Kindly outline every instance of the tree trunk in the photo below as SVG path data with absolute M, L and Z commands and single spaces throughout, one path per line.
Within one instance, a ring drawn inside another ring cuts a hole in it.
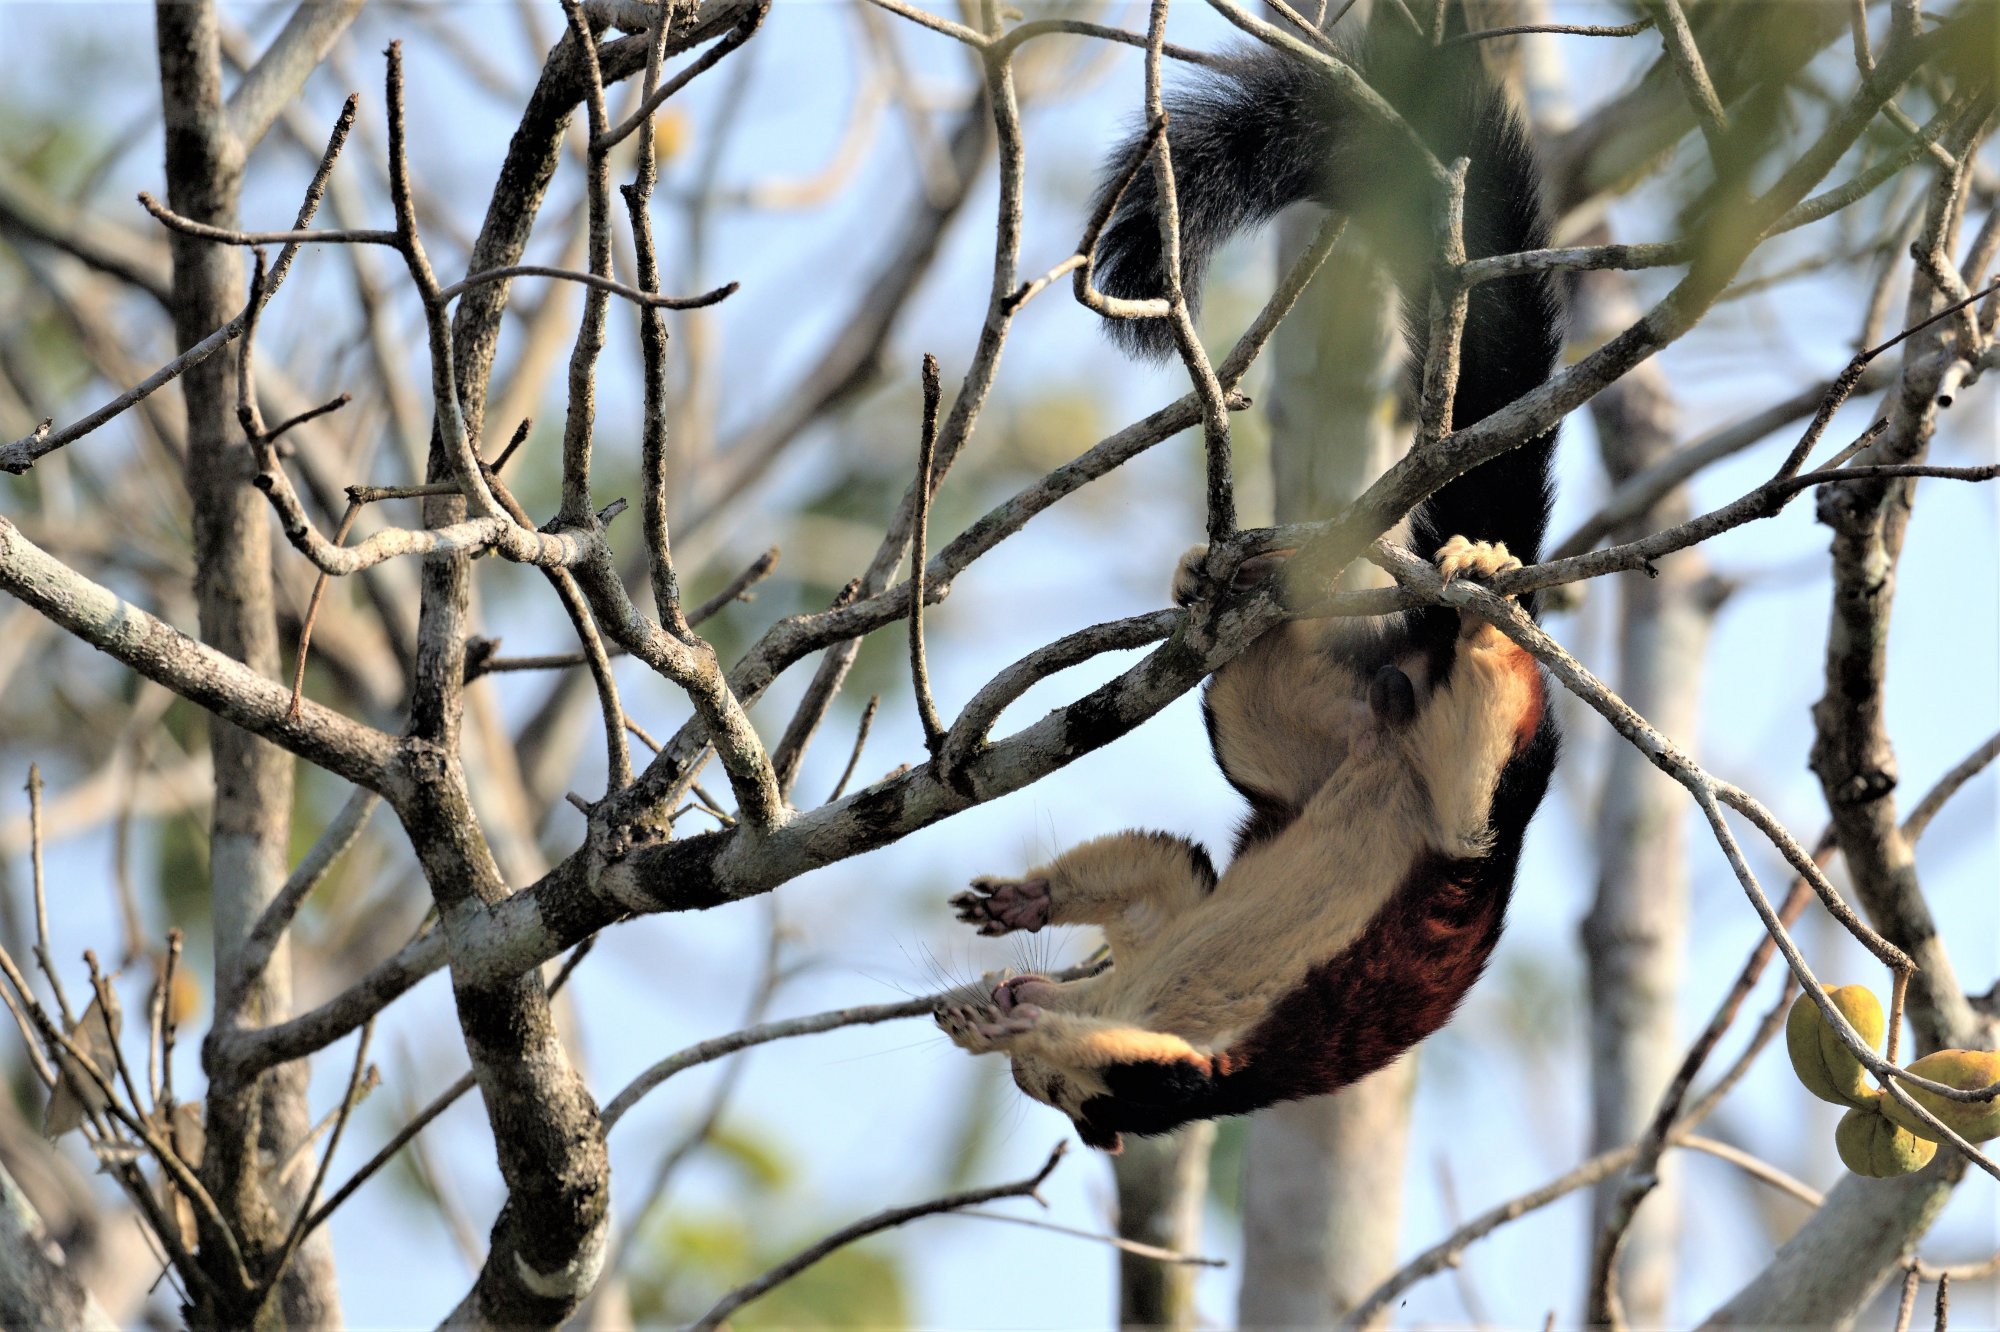
M 1847 1330 L 1868 1307 L 1917 1237 L 1921 1236 L 1944 1207 L 1966 1166 L 1956 1153 L 1946 1149 L 1928 1168 L 1907 1177 L 1878 1181 L 1845 1174 L 1810 1220 L 1742 1290 L 1709 1317 L 1702 1328 L 1791 1326 Z
M 1241 1327 L 1323 1327 L 1355 1306 L 1394 1269 L 1416 1068 L 1414 1054 L 1336 1094 L 1274 1107 L 1253 1118 L 1244 1168 L 1244 1254 L 1238 1316 Z
M 104 1312 L 68 1265 L 33 1208 L 4 1166 L 0 1166 L 0 1327 L 31 1327 L 67 1332 L 78 1329 L 115 1329 L 118 1325 Z
M 1599 803 L 1596 830 L 1599 871 L 1594 902 L 1580 929 L 1588 975 L 1593 1155 L 1641 1138 L 1683 1056 L 1674 1013 L 1684 968 L 1689 892 L 1686 835 L 1687 802 L 1683 790 L 1630 745 L 1613 745 Z M 1657 577 L 1623 577 L 1616 582 L 1617 691 L 1632 707 L 1690 751 L 1695 753 L 1703 664 L 1714 613 L 1712 586 L 1698 548 L 1659 559 Z M 1590 402 L 1607 476 L 1615 486 L 1675 449 L 1678 415 L 1670 387 L 1657 362 L 1646 362 Z M 1671 1156 L 1660 1163 L 1660 1180 L 1632 1222 L 1624 1248 L 1619 1285 L 1625 1314 L 1633 1326 L 1665 1326 L 1674 1274 L 1680 1215 L 1678 1171 Z M 1622 328 L 1639 314 L 1628 275 L 1607 271 L 1583 274 L 1578 284 L 1579 322 L 1594 330 Z M 1693 510 L 1683 487 L 1671 492 L 1611 541 L 1621 541 L 1687 521 Z M 1594 1189 L 1591 1235 L 1600 1233 L 1626 1182 L 1621 1174 Z
M 219 354 L 188 370 L 180 379 L 187 417 L 187 484 L 192 506 L 196 598 L 202 639 L 268 677 L 281 676 L 271 568 L 268 504 L 249 483 L 246 441 L 234 417 L 233 357 Z M 292 758 L 281 750 L 217 718 L 208 720 L 215 778 L 210 865 L 216 977 L 233 976 L 244 939 L 286 877 L 292 798 Z M 265 1169 L 286 1159 L 309 1130 L 308 1062 L 297 1060 L 247 1084 L 221 1077 L 209 1086 L 204 1180 L 233 1225 L 254 1274 L 275 1255 L 302 1201 L 304 1180 L 270 1186 Z M 222 96 L 218 22 L 212 0 L 162 0 L 155 9 L 164 109 L 168 201 L 176 211 L 204 224 L 234 226 L 245 151 L 228 124 Z M 174 325 L 177 344 L 183 351 L 231 319 L 243 305 L 243 267 L 234 248 L 176 234 L 172 237 Z M 290 1326 L 331 1327 L 340 1322 L 330 1247 L 322 1230 L 297 1253 L 281 1284 L 277 1310 Z M 290 952 L 282 942 L 233 1019 L 253 1027 L 290 1016 Z M 224 1291 L 238 1284 L 215 1236 L 203 1236 L 202 1256 Z M 240 1321 L 243 1310 L 211 1310 L 223 1321 Z
M 1393 1268 L 1416 1060 L 1410 1056 L 1335 1095 L 1273 1107 L 1252 1118 L 1243 1170 L 1244 1248 L 1238 1322 L 1243 1327 L 1320 1326 L 1352 1306 Z M 1394 334 L 1392 298 L 1372 261 L 1343 242 L 1271 342 L 1272 380 L 1268 392 L 1276 518 L 1280 523 L 1325 518 L 1383 470 L 1393 453 L 1385 369 Z M 1318 218 L 1296 213 L 1280 226 L 1280 260 L 1296 255 Z
M 1180 1252 L 1192 1252 L 1200 1242 L 1202 1209 L 1207 1192 L 1209 1154 L 1216 1136 L 1214 1123 L 1194 1122 L 1169 1135 L 1151 1138 L 1126 1137 L 1124 1151 L 1113 1160 L 1118 1202 L 1118 1234 L 1127 1239 Z M 1119 1320 L 1121 1328 L 1161 1328 L 1189 1332 L 1196 1327 L 1194 1292 L 1196 1268 L 1121 1251 L 1119 1255 Z

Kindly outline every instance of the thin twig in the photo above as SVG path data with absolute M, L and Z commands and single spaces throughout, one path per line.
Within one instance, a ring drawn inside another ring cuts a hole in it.
M 36 934 L 35 955 L 37 963 L 49 985 L 66 1031 L 75 1029 L 76 1019 L 53 961 L 47 909 L 43 851 L 42 810 L 43 783 L 38 764 L 31 763 L 28 770 L 27 787 L 29 802 L 32 895 L 35 915 Z
M 46 1088 L 53 1090 L 58 1080 L 57 1073 L 42 1052 L 41 1043 L 25 1011 L 16 999 L 10 986 L 0 986 L 0 1002 L 4 1002 L 14 1019 L 23 1037 L 23 1047 L 37 1076 Z
M 945 1215 L 993 1221 L 1033 1228 L 1104 1244 L 1120 1251 L 1167 1264 L 1224 1268 L 1230 1265 L 1226 1259 L 1186 1253 L 1109 1234 L 1103 1234 L 1066 1226 L 1036 1218 L 970 1209 L 958 1209 Z
M 321 1156 L 312 1181 L 303 1195 L 297 1215 L 266 1281 L 264 1298 L 267 1302 L 277 1290 L 289 1265 L 306 1238 L 315 1200 L 322 1188 L 346 1127 L 361 1096 L 367 1069 L 366 1056 L 372 1036 L 374 1022 L 372 1018 L 361 1028 L 349 1081 L 330 1133 L 325 1151 Z
M 1952 796 L 2000 756 L 2000 732 L 1996 732 L 1964 759 L 1941 777 L 1935 785 L 1918 800 L 1904 820 L 1901 831 L 1905 840 L 1914 844 Z
M 167 949 L 162 971 L 162 987 L 166 997 L 161 1028 L 161 1105 L 171 1114 L 174 1102 L 172 1057 L 177 1029 L 174 1000 L 174 986 L 183 948 L 183 934 L 178 926 L 167 931 Z
M 1915 1305 L 1919 1281 L 1919 1271 L 1912 1263 L 1905 1271 L 1894 1328 L 1894 1332 L 1908 1332 Z
M 672 556 L 668 510 L 669 469 L 666 346 L 665 322 L 657 310 L 639 311 L 643 375 L 643 414 L 641 430 L 642 536 L 648 553 L 655 610 L 662 626 L 683 637 L 688 636 L 678 576 Z M 650 215 L 651 198 L 657 179 L 655 130 L 650 113 L 627 122 L 639 128 L 635 181 L 620 189 L 627 208 L 639 283 L 643 290 L 658 290 L 660 279 Z M 650 101 L 659 83 L 664 51 L 666 23 L 660 22 L 650 36 L 643 101 Z M 703 60 L 712 64 L 748 34 L 741 26 L 724 42 L 704 54 Z M 593 155 L 609 145 L 593 141 Z
M 1048 1178 L 1065 1154 L 1067 1142 L 1058 1143 L 1040 1169 L 1030 1176 L 1012 1183 L 947 1195 L 921 1203 L 886 1210 L 834 1232 L 751 1281 L 729 1292 L 692 1325 L 691 1332 L 713 1332 L 736 1310 L 844 1246 L 869 1235 L 927 1216 L 1012 1197 L 1031 1197 L 1040 1202 L 1038 1187 Z
M 148 994 L 147 1017 L 147 1084 L 151 1103 L 157 1108 L 161 1100 L 163 1088 L 160 1076 L 160 1058 L 162 1046 L 162 1034 L 168 997 L 164 982 L 163 971 L 156 968 Z
M 192 367 L 209 359 L 241 333 L 248 315 L 247 309 L 125 392 L 61 430 L 53 430 L 51 421 L 43 421 L 32 434 L 0 448 L 0 472 L 25 473 L 39 458 L 88 435 L 142 401 Z M 295 228 L 305 228 L 316 213 L 334 164 L 354 123 L 359 98 L 351 94 L 344 103 L 295 220 Z M 281 285 L 299 248 L 288 244 L 274 264 L 264 293 L 266 300 Z
M 698 806 L 725 827 L 730 827 L 736 825 L 737 819 L 726 811 L 718 800 L 701 786 L 699 782 L 691 782 L 690 787 L 696 799 Z
M 352 1194 L 377 1173 L 434 1120 L 476 1085 L 475 1074 L 469 1070 L 413 1117 L 373 1156 L 361 1166 L 322 1204 L 312 1212 L 304 1227 L 304 1234 L 309 1235 L 327 1220 Z M 577 945 L 550 983 L 548 992 L 551 998 L 559 993 L 583 958 L 588 955 L 595 940 L 594 935 Z M 320 1182 L 324 1182 L 324 1168 Z
M 606 740 L 607 762 L 607 795 L 630 786 L 633 773 L 629 749 L 624 742 L 625 716 L 608 654 L 592 610 L 574 576 L 565 568 L 546 568 L 542 571 L 556 594 L 577 635 L 584 662 L 590 671 L 599 700 Z M 534 525 L 499 475 L 489 472 L 486 479 L 490 490 L 516 523 L 526 530 Z
M 352 394 L 344 391 L 328 401 L 301 411 L 283 420 L 266 432 L 266 437 L 273 440 L 280 438 L 293 429 L 343 408 L 352 401 Z
M 1534 34 L 1571 35 L 1620 38 L 1634 36 L 1654 26 L 1651 16 L 1627 24 L 1616 25 L 1531 24 L 1506 26 L 1465 33 L 1447 37 L 1441 45 L 1445 47 L 1501 37 Z
M 689 627 L 696 627 L 734 602 L 755 600 L 748 590 L 771 575 L 780 560 L 780 549 L 773 545 L 714 595 L 686 614 Z
M 497 473 L 502 470 L 528 438 L 532 425 L 532 419 L 524 417 L 518 424 L 508 442 L 490 465 L 492 471 Z
M 135 1114 L 144 1115 L 146 1102 L 142 1097 L 123 1052 L 117 1018 L 121 1011 L 121 1005 L 101 969 L 94 950 L 85 949 L 83 955 L 96 1003 L 105 1019 L 105 1030 L 109 1037 L 113 1066 L 125 1090 Z
M 317 572 L 298 636 L 291 698 L 287 715 L 296 719 L 300 712 L 311 638 L 330 578 L 329 574 L 322 570 Z M 362 503 L 351 499 L 331 541 L 335 547 L 343 546 L 361 512 Z
M 353 844 L 381 799 L 375 792 L 357 786 L 273 896 L 246 937 L 238 955 L 234 975 L 223 979 L 216 1005 L 218 1021 L 232 1020 L 243 995 L 260 979 L 282 937 L 309 895 L 324 879 L 338 858 Z M 169 960 L 177 955 L 177 948 L 170 947 Z
M 1697 48 L 1685 14 L 1677 0 L 1646 0 L 1675 74 L 1681 83 L 1714 159 L 1720 169 L 1723 160 L 1728 124 L 1726 115 Z
M 1892 996 L 1887 1022 L 1886 1046 L 1884 1057 L 1889 1064 L 1898 1063 L 1901 1030 L 1904 1020 L 1910 976 L 1908 972 L 1899 971 L 1892 973 Z
M 1431 291 L 1429 337 L 1423 364 L 1418 429 L 1411 450 L 1429 449 L 1453 429 L 1453 408 L 1459 374 L 1462 339 L 1469 307 L 1470 289 L 1446 277 L 1465 263 L 1464 220 L 1465 185 L 1470 159 L 1461 156 L 1450 165 L 1440 240 L 1439 277 L 1434 278 Z
M 757 30 L 769 10 L 770 0 L 745 8 L 743 18 L 723 38 L 671 79 L 655 87 L 658 71 L 657 63 L 650 64 L 648 86 L 640 103 L 623 121 L 593 136 L 593 147 L 608 150 L 637 130 L 650 125 L 660 106 L 747 41 Z M 664 43 L 663 30 L 654 40 L 653 49 L 660 49 Z
M 597 291 L 617 296 L 642 308 L 674 310 L 693 310 L 715 305 L 738 291 L 741 284 L 732 281 L 710 291 L 687 297 L 678 297 L 642 290 L 601 275 L 543 265 L 519 264 L 495 268 L 471 275 L 439 290 L 434 299 L 447 302 L 478 286 L 520 277 L 538 276 L 576 282 Z
M 1824 1201 L 1824 1195 L 1777 1167 L 1725 1142 L 1695 1134 L 1682 1134 L 1676 1140 L 1677 1146 L 1705 1154 L 1735 1166 L 1752 1177 L 1766 1183 L 1810 1207 L 1818 1208 Z
M 1206 528 L 1211 545 L 1226 541 L 1236 530 L 1229 410 L 1226 395 L 1195 330 L 1183 287 L 1180 211 L 1168 136 L 1161 132 L 1153 139 L 1151 155 L 1168 317 L 1180 355 L 1201 406 L 1206 466 Z M 1169 0 L 1152 0 L 1145 66 L 1145 100 L 1148 125 L 1164 128 L 1167 114 L 1164 107 L 1161 59 Z
M 860 717 L 854 742 L 847 764 L 825 803 L 831 804 L 840 798 L 855 773 L 880 703 L 880 694 L 873 694 L 869 699 Z
M 806 752 L 829 711 L 859 653 L 859 638 L 848 638 L 828 648 L 772 752 L 772 764 L 781 790 L 788 798 L 803 764 Z M 862 579 L 856 578 L 848 582 L 833 598 L 831 609 L 836 610 L 853 603 L 862 586 Z
M 941 393 L 938 363 L 934 355 L 925 352 L 922 363 L 923 411 L 915 494 L 916 504 L 912 533 L 911 566 L 911 612 L 908 619 L 910 662 L 917 709 L 927 751 L 935 756 L 946 733 L 930 688 L 923 631 L 925 566 L 927 562 L 928 520 L 934 485 L 933 473 Z
M 1806 431 L 1778 470 L 1777 478 L 1789 477 L 1797 472 L 1818 442 L 1831 419 L 1853 390 L 1869 363 L 1913 336 L 1968 307 L 1989 293 L 2000 289 L 2000 281 L 1949 305 L 1881 343 L 1857 352 L 1831 384 Z
M 940 1002 L 952 998 L 954 992 L 946 991 L 897 1002 L 838 1009 L 802 1017 L 765 1022 L 698 1043 L 657 1062 L 636 1077 L 606 1104 L 600 1117 L 607 1134 L 639 1100 L 667 1080 L 688 1069 L 763 1043 L 837 1029 L 930 1015 Z M 1087 963 L 1053 975 L 1052 980 L 1080 979 L 1103 970 L 1099 964 Z
M 1146 133 L 1134 143 L 1129 157 L 1111 189 L 1106 190 L 1087 223 L 1074 255 L 1043 278 L 1026 284 L 1015 294 L 1012 305 L 1016 308 L 1066 267 L 1074 267 L 1073 289 L 1076 300 L 1103 317 L 1123 320 L 1164 317 L 1172 313 L 1168 298 L 1135 299 L 1111 297 L 1097 290 L 1094 284 L 1095 251 L 1100 234 L 1147 162 L 1155 157 L 1168 127 L 1164 113 L 1149 119 Z
M 396 247 L 401 243 L 394 230 L 312 230 L 301 228 L 282 231 L 253 231 L 218 227 L 185 218 L 158 201 L 148 192 L 140 190 L 136 199 L 153 217 L 171 230 L 200 239 L 241 247 L 272 245 L 292 246 L 312 242 L 344 244 L 371 244 Z

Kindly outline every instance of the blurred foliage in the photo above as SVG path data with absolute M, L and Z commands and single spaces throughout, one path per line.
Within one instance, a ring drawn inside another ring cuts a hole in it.
M 1021 1106 L 1006 1065 L 999 1059 L 976 1060 L 974 1074 L 966 1080 L 967 1093 L 962 1111 L 956 1116 L 954 1132 L 947 1138 L 941 1162 L 941 1192 L 961 1191 L 983 1181 L 983 1169 L 996 1143 L 1001 1139 L 1004 1118 L 1010 1111 L 1019 1113 Z
M 1208 1184 L 1210 1198 L 1231 1216 L 1240 1218 L 1242 1211 L 1242 1176 L 1248 1141 L 1249 1121 L 1242 1115 L 1217 1120 L 1217 1131 L 1210 1154 Z
M 695 1319 L 725 1293 L 765 1271 L 872 1206 L 860 1200 L 838 1200 L 830 1207 L 814 1206 L 797 1169 L 775 1136 L 740 1125 L 718 1126 L 704 1145 L 706 1159 L 727 1171 L 732 1205 L 725 1209 L 692 1204 L 671 1205 L 647 1226 L 631 1248 L 628 1296 L 634 1321 L 640 1325 L 670 1325 Z M 730 1326 L 741 1329 L 861 1327 L 890 1328 L 908 1326 L 910 1316 L 903 1262 L 891 1246 L 878 1239 L 839 1249 L 733 1315 Z

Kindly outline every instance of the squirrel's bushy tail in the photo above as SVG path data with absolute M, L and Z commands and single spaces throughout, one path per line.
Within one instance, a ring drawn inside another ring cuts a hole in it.
M 1349 213 L 1399 281 L 1415 356 L 1421 357 L 1442 194 L 1391 131 L 1374 125 L 1318 66 L 1285 52 L 1261 47 L 1238 51 L 1169 94 L 1166 103 L 1179 213 L 1184 292 L 1195 303 L 1208 262 L 1222 242 L 1296 202 L 1311 201 Z M 1539 172 L 1524 126 L 1485 72 L 1473 44 L 1435 46 L 1394 15 L 1377 21 L 1357 62 L 1364 78 L 1411 125 L 1444 164 L 1466 156 L 1465 243 L 1470 258 L 1544 247 L 1548 233 Z M 1553 275 L 1537 273 L 1488 282 L 1472 289 L 1453 411 L 1454 426 L 1468 426 L 1549 378 L 1560 357 L 1563 321 Z M 1547 522 L 1552 431 L 1458 478 L 1432 496 L 1414 522 L 1413 547 L 1426 556 L 1451 534 L 1505 542 L 1525 562 L 1536 559 Z M 1149 299 L 1164 290 L 1156 188 L 1150 163 L 1136 176 L 1099 238 L 1095 267 L 1098 288 L 1113 296 Z M 1161 358 L 1174 349 L 1165 319 L 1110 321 L 1112 336 L 1136 355 Z M 1129 161 L 1136 139 L 1114 152 L 1108 178 Z

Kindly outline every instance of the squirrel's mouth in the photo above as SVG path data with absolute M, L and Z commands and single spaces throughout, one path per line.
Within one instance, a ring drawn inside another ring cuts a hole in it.
M 1011 977 L 1002 982 L 993 989 L 991 1000 L 994 1006 L 1004 1013 L 1009 1012 L 1019 1005 L 1037 1003 L 1055 988 L 1054 983 L 1044 976 L 1030 973 Z

